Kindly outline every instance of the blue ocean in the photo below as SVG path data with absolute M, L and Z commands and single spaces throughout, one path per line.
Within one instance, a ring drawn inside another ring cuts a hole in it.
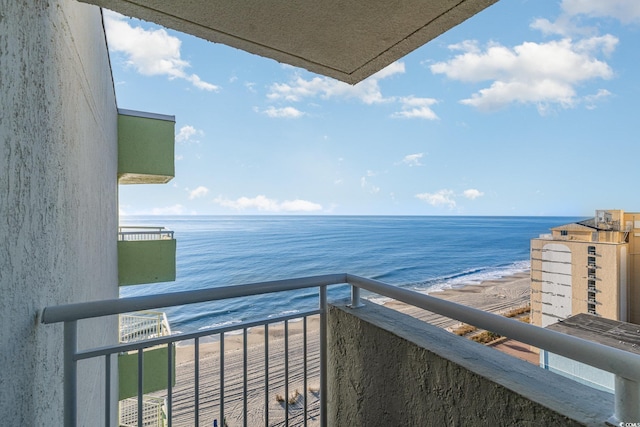
M 551 227 L 575 221 L 581 218 L 552 217 L 370 216 L 127 216 L 120 219 L 121 225 L 144 226 L 163 226 L 172 231 L 177 242 L 176 282 L 120 287 L 121 297 L 180 291 L 334 273 L 350 273 L 421 291 L 432 291 L 477 283 L 526 271 L 530 268 L 529 240 L 549 231 Z M 173 330 L 183 332 L 236 323 L 242 321 L 317 307 L 317 290 L 301 290 L 292 292 L 169 308 L 165 309 Z M 337 286 L 329 289 L 329 299 L 349 296 L 348 286 Z

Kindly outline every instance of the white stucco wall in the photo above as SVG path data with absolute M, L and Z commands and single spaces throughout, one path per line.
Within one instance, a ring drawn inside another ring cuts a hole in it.
M 62 426 L 62 325 L 41 325 L 38 314 L 44 307 L 64 303 L 117 297 L 117 255 L 116 242 L 117 220 L 117 142 L 116 105 L 100 10 L 73 0 L 0 0 L 0 330 L 0 418 L 6 426 Z M 102 412 L 102 377 L 81 377 L 79 408 L 87 414 Z M 82 328 L 79 339 L 81 347 L 116 340 L 117 323 L 100 321 Z M 82 415 L 79 425 L 98 425 L 90 416 Z M 93 368 L 84 366 L 80 376 Z

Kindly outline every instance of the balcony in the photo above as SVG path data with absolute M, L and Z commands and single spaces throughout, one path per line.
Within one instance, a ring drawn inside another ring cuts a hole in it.
M 137 351 L 118 353 L 119 391 L 118 401 L 122 401 L 138 395 L 138 378 L 144 378 L 142 385 L 143 395 L 167 389 L 167 379 L 165 374 L 169 360 L 172 360 L 172 384 L 175 384 L 175 347 L 171 348 L 172 355 L 169 359 L 167 346 L 157 346 L 144 349 L 143 360 L 139 360 Z M 166 316 L 163 312 L 145 311 L 119 315 L 120 327 L 120 344 L 140 342 L 154 338 L 170 336 L 171 332 Z M 138 371 L 140 367 L 140 362 L 143 367 L 143 375 L 139 376 Z M 156 408 L 155 404 L 148 403 L 144 406 Z
M 118 238 L 118 277 L 120 286 L 162 282 L 175 281 L 176 275 L 176 241 L 173 237 L 173 231 L 167 230 L 163 227 L 119 227 Z
M 175 176 L 174 155 L 175 125 L 175 117 L 171 116 L 120 109 L 118 109 L 118 184 L 138 184 L 167 183 Z
M 169 380 L 166 392 L 161 397 L 165 403 L 168 425 L 223 425 L 227 421 L 234 425 L 287 425 L 291 424 L 338 425 L 530 425 L 603 425 L 607 421 L 615 425 L 640 420 L 639 390 L 640 374 L 640 355 L 631 353 L 383 283 L 347 274 L 330 275 L 84 303 L 45 308 L 42 314 L 43 324 L 64 322 L 64 410 L 66 426 L 75 426 L 78 408 L 78 361 L 95 358 L 104 359 L 108 367 L 110 355 L 135 351 L 142 364 L 144 349 L 159 346 L 170 348 L 176 340 L 194 340 L 189 370 L 177 374 L 175 386 Z M 290 315 L 265 318 L 239 324 L 93 349 L 78 349 L 75 342 L 79 320 L 133 311 L 287 291 L 299 289 L 316 289 L 319 307 Z M 476 326 L 615 374 L 615 396 L 576 382 L 450 333 L 414 318 L 361 299 L 361 291 L 393 299 Z M 303 362 L 295 363 L 289 359 L 290 323 L 298 319 L 302 333 L 298 337 L 304 350 Z M 282 327 L 284 369 L 278 371 L 270 364 L 275 350 L 268 330 Z M 327 287 L 351 285 L 352 299 L 327 303 Z M 247 335 L 251 327 L 264 332 L 260 352 L 248 352 Z M 206 340 L 215 342 L 216 356 L 204 358 L 201 353 Z M 138 393 L 138 426 L 143 424 L 143 394 Z M 317 335 L 308 328 L 309 320 L 320 317 Z M 110 375 L 104 373 L 104 391 L 111 390 Z M 95 424 L 110 426 L 110 411 L 105 411 L 104 420 Z M 227 350 L 235 330 L 238 347 Z M 170 375 L 172 364 L 170 356 L 164 375 Z M 110 393 L 106 393 L 105 409 L 110 407 Z M 144 380 L 144 370 L 139 370 L 138 383 Z M 248 410 L 249 406 L 258 407 L 257 416 Z M 229 396 L 236 398 L 230 405 Z M 275 407 L 274 393 L 279 404 Z

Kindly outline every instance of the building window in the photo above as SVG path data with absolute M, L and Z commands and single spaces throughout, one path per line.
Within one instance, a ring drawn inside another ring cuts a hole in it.
M 588 268 L 588 279 L 595 280 L 596 278 L 596 272 L 595 268 Z
M 597 314 L 596 311 L 595 303 L 588 303 L 588 313 L 591 314 Z
M 561 230 L 560 233 L 561 236 L 567 236 L 568 234 L 568 230 Z
M 596 258 L 591 256 L 589 257 L 588 258 L 588 266 L 591 268 L 595 268 L 596 266 Z
M 588 246 L 588 255 L 596 255 L 596 250 L 595 246 Z

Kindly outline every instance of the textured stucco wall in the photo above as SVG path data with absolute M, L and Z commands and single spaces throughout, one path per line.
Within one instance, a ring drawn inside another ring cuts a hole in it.
M 524 362 L 389 309 L 368 303 L 365 307 L 353 310 L 342 306 L 331 306 L 329 315 L 328 370 L 328 424 L 338 426 L 514 426 L 601 425 L 613 412 L 612 397 L 606 393 L 592 389 Z
M 100 10 L 73 0 L 0 0 L 0 349 L 0 418 L 6 426 L 62 426 L 62 325 L 41 325 L 38 314 L 44 307 L 64 303 L 117 297 L 117 111 Z M 102 377 L 81 376 L 79 409 L 87 414 L 102 412 Z M 111 319 L 82 326 L 78 340 L 81 347 L 117 339 L 117 324 Z M 88 414 L 80 417 L 80 425 L 97 425 Z M 85 363 L 78 375 L 85 375 L 95 368 Z

